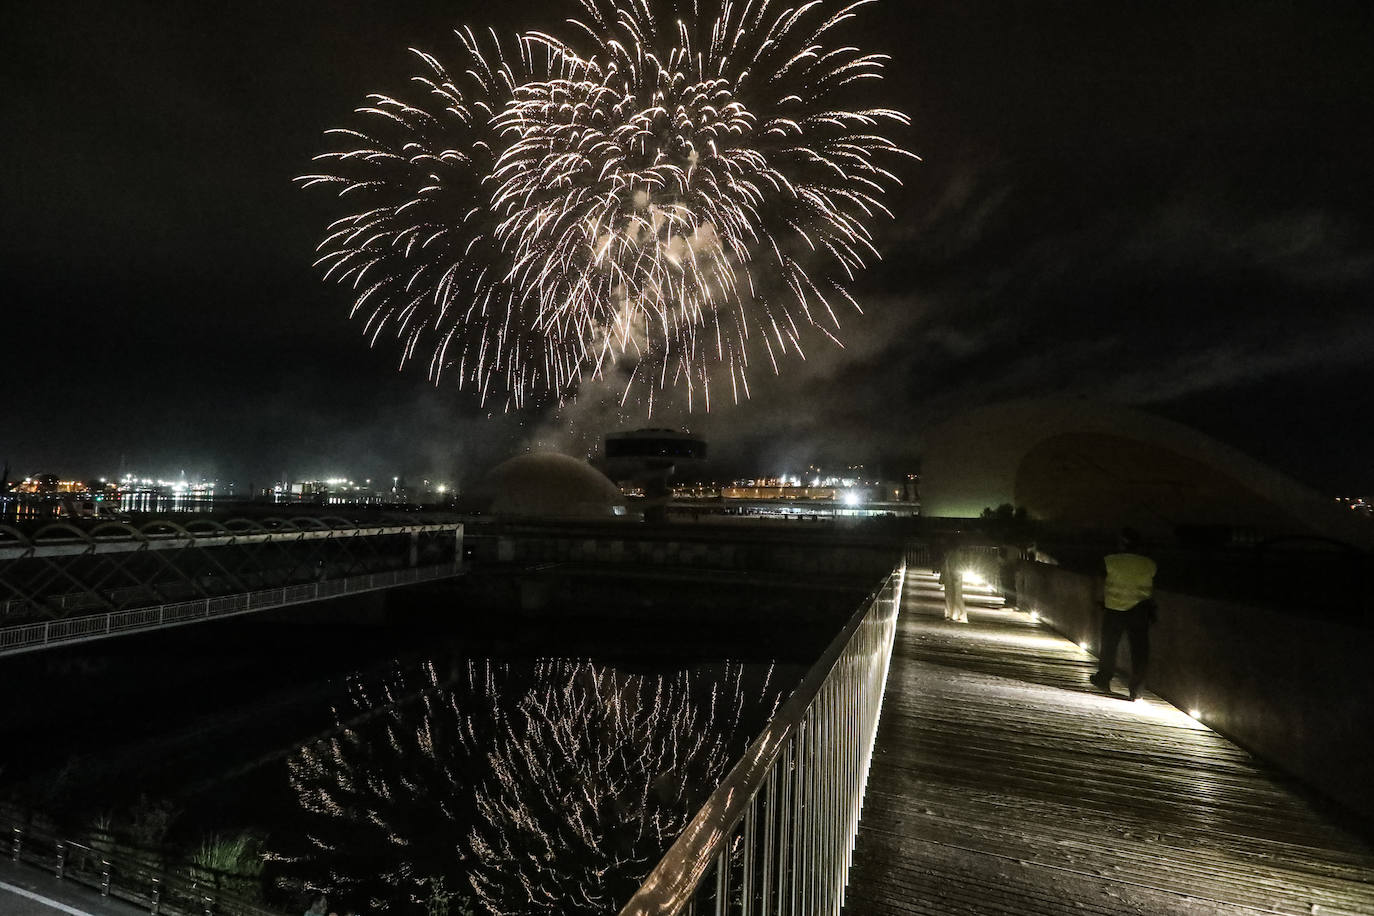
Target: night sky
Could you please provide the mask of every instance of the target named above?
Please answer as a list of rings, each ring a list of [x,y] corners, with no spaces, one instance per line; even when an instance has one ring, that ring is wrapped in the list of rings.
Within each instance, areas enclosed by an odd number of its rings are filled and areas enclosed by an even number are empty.
[[[1133,405],[1198,427],[1330,494],[1374,493],[1374,360],[1374,5],[1279,2],[994,2],[888,0],[864,12],[865,44],[894,56],[884,99],[914,117],[904,142],[925,160],[905,167],[892,221],[878,229],[885,258],[857,287],[866,314],[844,317],[843,350],[817,343],[774,378],[754,373],[754,399],[737,406],[717,401],[709,415],[655,414],[653,425],[686,425],[708,436],[722,472],[797,470],[812,461],[880,463],[889,474],[913,467],[928,425],[964,408],[1019,396],[1086,396]],[[619,415],[596,390],[564,413],[486,414],[469,393],[429,384],[422,359],[397,372],[398,348],[385,339],[370,350],[340,291],[321,283],[310,262],[331,202],[292,185],[368,91],[404,92],[412,69],[408,45],[451,56],[453,25],[553,25],[572,4],[521,4],[522,22],[501,18],[498,3],[368,2],[23,4],[5,14],[0,175],[3,358],[0,362],[0,454],[17,473],[211,475],[264,485],[281,474],[468,477],[531,443],[580,450],[607,429],[646,424],[641,414]]]

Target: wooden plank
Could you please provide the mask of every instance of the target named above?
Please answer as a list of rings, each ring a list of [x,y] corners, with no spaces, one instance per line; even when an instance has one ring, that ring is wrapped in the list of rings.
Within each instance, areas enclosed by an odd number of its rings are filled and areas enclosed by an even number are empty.
[[[845,908],[853,916],[932,914],[1290,913],[1374,914],[1374,846],[1319,812],[1299,788],[1237,747],[1155,696],[1136,703],[1098,693],[1086,683],[1095,662],[1076,645],[993,602],[970,603],[969,624],[943,621],[941,590],[931,574],[909,577]]]

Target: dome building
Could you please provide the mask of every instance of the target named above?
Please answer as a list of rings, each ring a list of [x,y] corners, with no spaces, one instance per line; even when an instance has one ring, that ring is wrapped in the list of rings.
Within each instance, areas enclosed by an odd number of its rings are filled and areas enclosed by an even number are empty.
[[[542,519],[608,519],[626,515],[626,499],[609,479],[586,462],[561,454],[549,452],[535,452],[510,458],[489,472],[478,488],[478,494],[490,500],[488,511],[494,515],[511,518]]]
[[[1127,524],[1147,533],[1166,535],[1191,526],[1227,526],[1257,531],[1334,538],[1353,544],[1368,543],[1372,531],[1328,500],[1276,470],[1196,430],[1129,408],[1086,400],[1021,400],[980,408],[957,417],[930,431],[922,463],[922,514],[939,517],[977,517],[984,508],[1009,503],[1026,509],[1033,517],[1090,528],[1113,529]]]

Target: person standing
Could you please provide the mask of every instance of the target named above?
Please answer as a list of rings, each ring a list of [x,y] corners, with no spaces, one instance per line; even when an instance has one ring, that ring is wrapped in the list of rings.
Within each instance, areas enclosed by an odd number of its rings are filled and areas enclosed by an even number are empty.
[[[945,619],[957,622],[968,622],[968,617],[963,592],[963,552],[957,544],[950,544],[944,552],[943,565],[940,579],[944,589],[945,605]]]
[[[1093,685],[1109,693],[1116,666],[1117,648],[1124,633],[1128,640],[1131,662],[1129,690],[1131,700],[1138,699],[1143,688],[1149,659],[1149,629],[1156,611],[1153,595],[1153,582],[1157,569],[1156,561],[1138,552],[1141,536],[1131,528],[1123,528],[1119,536],[1120,551],[1104,557],[1105,575],[1103,589],[1098,671],[1088,678]]]
[[[1016,610],[1017,606],[1016,576],[1021,552],[1020,548],[1004,544],[999,547],[997,568],[999,580],[999,585],[1005,608]]]

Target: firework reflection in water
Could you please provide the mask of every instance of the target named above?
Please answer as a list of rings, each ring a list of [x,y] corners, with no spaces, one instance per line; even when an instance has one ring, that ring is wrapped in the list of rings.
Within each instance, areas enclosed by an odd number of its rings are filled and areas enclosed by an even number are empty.
[[[321,170],[298,181],[334,188],[350,211],[327,227],[317,263],[327,279],[346,287],[373,343],[386,330],[401,342],[401,362],[428,350],[431,379],[447,372],[512,409],[534,398],[572,398],[583,378],[623,372],[624,398],[640,383],[651,406],[654,390],[677,389],[709,409],[713,378],[736,401],[748,396],[749,353],[765,356],[772,371],[812,333],[838,343],[839,313],[859,308],[847,288],[877,252],[872,233],[897,178],[888,166],[909,154],[890,135],[909,120],[900,111],[872,105],[887,57],[857,48],[852,27],[867,0],[796,4],[757,0],[579,0],[581,15],[560,24],[564,32],[533,31],[508,40],[462,28],[449,63],[423,50],[415,90],[403,98],[372,94],[355,126],[328,132],[340,147],[316,157]]]
[[[291,785],[310,820],[309,849],[286,866],[309,887],[381,909],[424,900],[434,878],[444,878],[449,889],[465,889],[492,914],[613,914],[631,895],[750,740],[740,726],[755,727],[770,718],[782,700],[770,666],[761,676],[736,662],[660,675],[628,674],[588,661],[544,660],[525,670],[483,661],[468,662],[446,681],[431,664],[372,688],[354,685],[352,717],[332,738],[302,748],[288,761]]]

